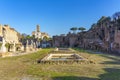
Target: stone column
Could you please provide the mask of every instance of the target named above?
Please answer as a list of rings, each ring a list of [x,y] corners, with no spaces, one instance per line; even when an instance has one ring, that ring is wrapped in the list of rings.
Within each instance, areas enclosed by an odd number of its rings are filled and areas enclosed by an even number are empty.
[[[33,42],[33,40],[31,40],[31,47],[33,48],[34,47]]]
[[[26,51],[29,51],[28,41],[27,39],[26,47]]]
[[[6,51],[7,53],[7,48],[5,47],[6,41],[5,43],[4,37],[2,41],[1,52],[5,53]]]
[[[36,43],[34,41],[33,46],[34,44],[34,48],[36,48]]]
[[[13,52],[16,52],[15,42],[12,44],[14,44],[13,47]]]

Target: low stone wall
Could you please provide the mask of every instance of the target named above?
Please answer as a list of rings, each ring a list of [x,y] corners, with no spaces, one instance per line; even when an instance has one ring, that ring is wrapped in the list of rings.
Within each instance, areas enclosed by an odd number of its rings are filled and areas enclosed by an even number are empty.
[[[0,53],[0,57],[7,57],[12,56],[12,53],[8,52],[6,53]]]
[[[40,63],[72,63],[76,62],[77,63],[86,62],[86,59],[79,55],[74,53],[70,54],[60,53],[62,54],[54,54],[56,53],[52,54],[53,53],[49,54],[42,59],[37,62]],[[56,59],[58,60],[54,60],[54,58]],[[53,59],[53,60],[52,61],[52,59]]]

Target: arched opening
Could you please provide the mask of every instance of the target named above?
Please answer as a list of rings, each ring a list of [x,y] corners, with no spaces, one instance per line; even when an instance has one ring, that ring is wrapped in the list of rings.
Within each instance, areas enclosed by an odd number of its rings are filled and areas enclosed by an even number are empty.
[[[44,36],[43,39],[43,41],[48,41],[50,39],[46,36]]]
[[[20,47],[16,47],[16,51],[20,51],[22,49]]]

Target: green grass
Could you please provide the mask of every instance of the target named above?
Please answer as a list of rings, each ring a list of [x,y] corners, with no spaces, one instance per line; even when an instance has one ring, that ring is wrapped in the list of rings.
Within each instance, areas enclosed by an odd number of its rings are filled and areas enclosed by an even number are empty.
[[[43,49],[35,53],[23,55],[21,56],[12,57],[0,58],[0,80],[120,80],[120,58],[119,56],[115,56],[106,54],[97,54],[87,53],[86,51],[82,51],[79,49],[77,49],[77,53],[79,54],[90,61],[94,61],[96,63],[94,64],[79,64],[75,63],[71,64],[38,64],[37,61],[38,60],[46,55],[51,51],[54,49]]]

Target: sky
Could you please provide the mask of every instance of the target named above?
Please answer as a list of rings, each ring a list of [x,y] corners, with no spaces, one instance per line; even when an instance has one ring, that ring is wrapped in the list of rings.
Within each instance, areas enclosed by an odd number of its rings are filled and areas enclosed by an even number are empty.
[[[36,25],[39,24],[40,26],[40,31],[42,32],[46,32],[51,36],[56,35],[65,34],[69,32],[71,27],[84,27],[88,30],[91,26],[92,24],[97,22],[101,17],[102,16],[112,16],[115,12],[119,12],[120,10],[120,0],[0,0],[0,24],[5,25],[3,24],[7,24],[13,28],[15,28],[18,32],[23,33],[29,34],[29,35],[36,29]]]

